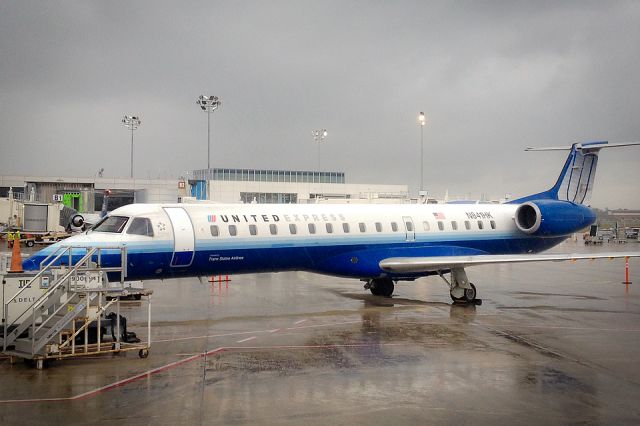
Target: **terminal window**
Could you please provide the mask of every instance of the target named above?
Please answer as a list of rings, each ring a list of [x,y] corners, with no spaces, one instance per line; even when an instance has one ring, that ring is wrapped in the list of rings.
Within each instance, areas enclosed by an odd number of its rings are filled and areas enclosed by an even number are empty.
[[[297,193],[271,193],[249,192],[241,192],[240,195],[241,201],[244,203],[274,204],[286,204],[297,203]]]

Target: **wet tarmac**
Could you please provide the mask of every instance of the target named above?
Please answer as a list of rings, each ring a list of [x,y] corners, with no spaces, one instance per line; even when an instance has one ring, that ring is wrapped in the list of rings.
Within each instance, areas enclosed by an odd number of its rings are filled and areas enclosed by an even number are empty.
[[[446,285],[437,277],[423,278],[414,283],[399,283],[392,299],[373,296],[358,281],[301,273],[258,274],[231,277],[231,283],[202,284],[196,279],[145,283],[154,293],[152,297],[152,347],[148,359],[139,359],[136,353],[55,362],[42,372],[22,363],[12,364],[0,358],[0,424],[15,424],[287,424],[639,424],[640,415],[640,260],[631,260],[632,286],[624,286],[624,260],[611,260],[469,267],[468,276],[477,285],[482,306],[452,306]],[[146,302],[128,302],[121,312],[128,317],[130,329],[144,336]],[[563,252],[588,251],[639,250],[640,245],[589,247],[570,242],[556,249]]]

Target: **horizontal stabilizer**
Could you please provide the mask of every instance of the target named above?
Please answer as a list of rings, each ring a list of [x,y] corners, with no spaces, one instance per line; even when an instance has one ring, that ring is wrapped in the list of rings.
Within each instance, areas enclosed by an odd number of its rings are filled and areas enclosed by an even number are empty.
[[[479,265],[513,263],[533,262],[550,261],[567,261],[640,257],[640,252],[609,252],[607,253],[571,254],[511,255],[486,255],[464,256],[408,257],[401,257],[384,259],[379,264],[382,269],[389,272],[398,273],[419,273],[453,269]]]
[[[575,145],[576,149],[598,149],[609,148],[622,147],[627,146],[640,145],[640,142],[626,142],[610,144],[605,141],[601,141],[597,142],[588,142]],[[573,145],[572,146],[554,147],[527,147],[524,151],[568,151],[572,149]]]

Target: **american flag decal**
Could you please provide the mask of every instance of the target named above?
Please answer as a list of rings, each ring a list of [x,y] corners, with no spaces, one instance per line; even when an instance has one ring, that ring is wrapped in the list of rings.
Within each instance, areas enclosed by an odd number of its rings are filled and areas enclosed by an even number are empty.
[[[443,220],[446,219],[444,214],[440,212],[434,212],[433,214],[435,218],[439,220]]]
[[[208,222],[216,222],[216,215],[209,215],[207,216]]]

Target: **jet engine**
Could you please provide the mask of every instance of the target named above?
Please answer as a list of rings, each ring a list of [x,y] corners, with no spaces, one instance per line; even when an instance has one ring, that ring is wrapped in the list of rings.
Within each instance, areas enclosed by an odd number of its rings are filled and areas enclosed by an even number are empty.
[[[589,208],[583,205],[566,201],[552,200],[538,200],[523,203],[517,209],[515,213],[515,223],[518,229],[527,234],[538,236],[556,236],[567,235],[588,227],[595,222],[596,218],[595,213]]]
[[[70,221],[71,226],[77,228],[82,228],[85,223],[84,217],[80,214],[73,215]]]

